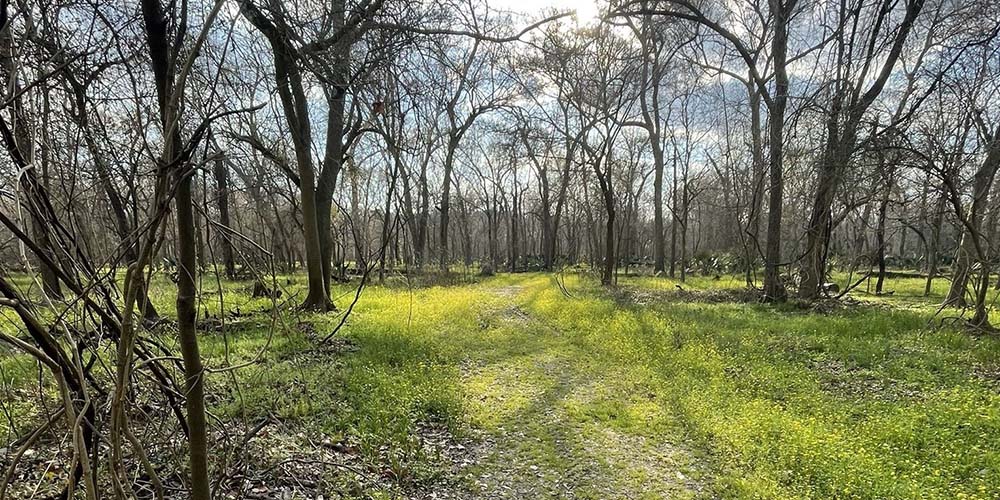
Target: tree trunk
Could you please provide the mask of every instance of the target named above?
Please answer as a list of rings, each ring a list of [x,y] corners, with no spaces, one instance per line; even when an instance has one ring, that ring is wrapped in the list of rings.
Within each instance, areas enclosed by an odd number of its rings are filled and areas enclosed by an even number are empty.
[[[469,212],[466,200],[462,196],[460,206],[463,258],[463,262],[466,268],[470,267],[473,262],[472,241]]]
[[[165,138],[159,176],[172,176],[178,183],[175,197],[177,234],[178,276],[176,304],[178,335],[185,373],[185,396],[187,415],[191,496],[192,500],[210,500],[207,427],[204,392],[204,371],[200,357],[196,326],[196,288],[197,264],[192,177],[195,171],[188,162],[177,163],[182,143],[181,135],[180,96],[174,96],[174,66],[171,60],[167,17],[162,11],[158,0],[142,0],[142,9],[158,100],[161,125]],[[209,19],[209,24],[219,10],[214,10]],[[174,171],[165,171],[167,165],[173,165]]]
[[[351,202],[350,209],[351,223],[350,227],[353,245],[355,266],[359,272],[367,267],[366,247],[366,228],[367,224],[360,205],[361,187],[360,188],[361,174],[356,164],[350,162],[348,168],[347,175],[350,182],[350,194]]]
[[[413,189],[409,173],[400,156],[400,152],[398,146],[394,146],[391,150],[394,162],[401,178],[403,184],[402,189],[402,208],[406,226],[406,230],[409,234],[410,239],[409,246],[411,247],[407,262],[411,265],[416,266],[416,244],[417,222],[416,211],[414,210]]]
[[[832,208],[835,195],[843,178],[854,142],[852,133],[846,138],[836,138],[836,125],[832,123],[828,137],[829,144],[820,168],[810,219],[807,226],[806,249],[801,268],[798,295],[800,299],[811,300],[820,296],[822,283],[826,280],[826,265],[830,234],[832,230]]]
[[[763,155],[763,145],[760,106],[761,97],[759,92],[752,83],[748,83],[751,123],[751,155],[753,167],[751,194],[747,231],[748,241],[745,250],[745,278],[747,285],[751,287],[755,286],[755,268],[758,262],[757,257],[759,251],[761,216],[763,211],[764,187],[766,172],[766,167]]]
[[[904,43],[923,5],[923,1],[906,2],[906,14],[893,36],[891,48],[871,86],[862,95],[861,88],[865,82],[849,82],[845,80],[837,82],[827,121],[826,145],[820,167],[820,173],[810,219],[807,228],[807,245],[800,274],[799,297],[808,300],[818,298],[825,277],[827,256],[832,225],[832,206],[856,144],[858,128],[866,111],[882,91],[903,48]],[[838,63],[845,63],[842,59],[844,53],[853,51],[854,38],[848,41],[842,35],[838,40]],[[842,10],[841,17],[848,15]],[[842,22],[848,22],[845,16]]]
[[[302,308],[327,312],[332,307],[327,290],[329,278],[324,278],[324,272],[329,269],[329,264],[324,265],[323,250],[319,230],[320,226],[319,219],[330,219],[326,204],[317,202],[316,182],[311,147],[312,138],[307,97],[303,87],[301,70],[288,38],[249,1],[242,1],[241,13],[260,31],[267,37],[272,48],[276,83],[285,118],[288,126],[295,152],[301,197],[301,207],[303,218],[303,235],[308,283],[308,292]]]
[[[601,280],[602,285],[609,286],[614,284],[614,274],[617,266],[616,257],[616,247],[614,230],[616,213],[615,208],[614,186],[611,177],[611,168],[610,147],[608,147],[607,156],[603,159],[607,170],[602,172],[599,159],[595,164],[594,169],[600,186],[607,218],[606,223],[604,243],[604,262]]]
[[[654,274],[662,274],[665,270],[663,194],[663,187],[664,167],[662,147],[653,145],[654,170],[654,223],[653,236]],[[657,136],[656,142],[660,142]]]
[[[230,233],[232,229],[229,208],[229,173],[220,150],[214,163],[213,174],[216,185],[216,201],[220,215],[220,224],[222,228],[219,232],[219,240],[221,249],[224,271],[227,278],[232,279],[236,278],[234,251]]]
[[[512,208],[510,216],[510,241],[511,243],[509,268],[511,273],[515,273],[517,269],[518,251],[518,246],[519,242],[518,235],[518,221],[519,199],[518,187],[515,178],[515,184],[512,199]]]
[[[986,211],[989,205],[990,191],[1000,165],[1000,127],[998,127],[989,143],[986,157],[974,176],[973,183],[973,200],[964,224],[964,228],[951,288],[944,304],[958,306],[963,304],[969,276],[975,264],[979,265],[982,273],[988,273],[980,279],[974,296],[976,311],[973,325],[979,327],[988,326],[988,321],[985,302],[987,298],[985,290],[989,288],[988,272],[991,267],[988,249],[988,239],[983,233],[983,223]],[[952,200],[957,206],[959,201]]]
[[[439,267],[442,272],[447,272],[450,261],[449,248],[449,244],[450,192],[454,160],[454,156],[460,141],[460,136],[453,132],[449,138],[444,167],[444,176],[442,188],[442,192],[440,220],[440,256]]]
[[[660,131],[660,122],[659,89],[663,71],[654,46],[656,42],[652,34],[652,17],[647,15],[643,17],[642,40],[644,52],[642,71],[642,81],[650,87],[650,95],[648,101],[646,92],[640,92],[640,107],[644,125],[649,141],[653,158],[654,172],[654,211],[653,246],[654,274],[662,274],[665,269],[665,255],[663,197],[664,157]]]
[[[427,174],[428,163],[430,159],[430,151],[428,153],[421,164],[421,169],[418,181],[420,193],[419,195],[420,201],[419,212],[417,216],[417,229],[414,235],[414,246],[416,265],[420,270],[426,261],[426,254],[428,234],[429,216],[429,200],[430,198]]]
[[[678,223],[679,205],[677,196],[678,186],[677,178],[678,172],[678,155],[675,147],[674,156],[672,163],[672,180],[671,203],[672,203],[671,212],[672,217],[671,226],[670,258],[669,277],[674,279],[677,260],[676,256],[677,250]]]
[[[332,228],[332,214],[333,196],[343,164],[343,147],[345,91],[342,87],[336,87],[329,91],[326,144],[324,160],[316,188],[317,210],[317,227],[322,265],[322,271],[325,293],[328,298],[333,274],[332,264],[334,243]],[[338,58],[335,67],[337,78],[347,79],[345,67],[347,55]],[[342,17],[343,5],[341,1],[339,7]]]
[[[20,95],[21,90],[13,58],[4,55],[3,62],[12,86],[11,95],[15,96],[10,104],[13,110],[13,134],[14,144],[28,165],[32,165],[35,160],[35,146],[31,134],[32,126],[23,105]],[[32,236],[40,253],[38,263],[40,276],[44,293],[53,299],[62,299],[62,293],[58,277],[54,269],[45,264],[45,260],[54,262],[58,257],[50,240],[47,229],[48,221],[41,219],[40,211],[29,208],[28,212],[30,220]],[[6,54],[12,53],[13,37],[10,26],[4,26],[0,45],[0,49]],[[47,159],[43,153],[41,173],[38,180],[42,186],[47,186]],[[48,119],[43,111],[43,121]]]
[[[616,267],[616,249],[614,233],[615,219],[615,210],[613,198],[605,194],[605,207],[607,214],[607,218],[605,236],[604,264],[601,281],[602,285],[609,286],[614,283],[614,274]]]
[[[196,284],[197,264],[196,260],[191,176],[185,176],[178,187],[176,197],[177,242],[179,259],[178,266],[178,293],[176,301],[179,344],[184,362],[187,421],[190,430],[189,441],[190,464],[192,477],[191,499],[209,499],[207,426],[204,399],[204,374],[199,351],[196,327]]]
[[[685,174],[684,185],[682,192],[683,199],[679,224],[680,230],[680,281],[685,283],[687,275],[687,229],[689,217],[689,204],[687,189],[687,177]]]
[[[783,130],[789,83],[786,67],[787,51],[787,21],[794,3],[790,1],[786,8],[774,9],[774,34],[772,40],[772,55],[774,70],[774,94],[769,107],[769,205],[763,298],[768,301],[783,301],[787,295],[780,278],[779,269],[781,261],[781,225],[783,197]],[[772,5],[779,3],[772,1]]]
[[[49,187],[49,166],[50,162],[49,151],[49,129],[50,107],[48,86],[42,86],[43,100],[43,107],[41,115],[41,126],[42,142],[39,157],[41,166],[39,181],[47,191]],[[39,263],[43,287],[46,294],[53,298],[62,299],[63,295],[58,277],[54,269],[43,263]],[[60,259],[53,249],[53,245],[49,238],[48,231],[41,226],[42,222],[35,219],[35,228],[39,246],[47,252],[50,259]],[[29,151],[33,147],[28,145]]]
[[[969,271],[972,265],[973,257],[975,251],[974,244],[967,228],[963,227],[960,241],[953,267],[953,271],[952,280],[945,300],[945,304],[955,307],[962,308],[967,306],[966,294],[969,277]]]
[[[876,231],[876,255],[875,262],[878,268],[878,276],[875,291],[876,295],[881,295],[886,277],[886,246],[885,237],[887,213],[891,190],[892,183],[890,179],[889,185],[884,186],[885,192],[880,201]]]
[[[974,327],[988,329],[990,328],[988,305],[988,292],[990,289],[990,273],[991,267],[988,262],[983,262],[979,272],[978,282],[975,288],[975,293],[974,314],[969,323]]]
[[[207,229],[206,225],[207,223],[202,215],[199,211],[195,210],[193,214],[194,218],[194,224],[196,256],[197,267],[200,271],[206,269],[205,233]],[[202,172],[201,179],[202,183],[202,187],[201,191],[202,195],[202,208],[207,211],[207,207],[205,195],[206,182],[204,172]],[[193,199],[196,195],[196,184],[195,180],[198,176],[197,171],[192,177],[192,193]]]
[[[935,211],[930,233],[930,241],[928,242],[926,262],[928,263],[926,269],[927,275],[924,292],[925,297],[930,296],[932,288],[932,284],[937,272],[941,232],[944,215],[944,210],[947,199],[946,193],[942,192],[939,196],[935,206]]]

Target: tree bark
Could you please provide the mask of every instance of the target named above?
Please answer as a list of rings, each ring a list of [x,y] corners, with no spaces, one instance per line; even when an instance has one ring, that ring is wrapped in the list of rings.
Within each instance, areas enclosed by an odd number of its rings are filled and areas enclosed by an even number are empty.
[[[332,263],[334,244],[332,228],[332,214],[333,196],[343,164],[344,156],[343,137],[344,131],[345,89],[338,86],[329,91],[333,94],[328,98],[328,110],[326,144],[326,150],[316,189],[317,213],[317,228],[322,266],[323,284],[326,295],[329,296],[333,272]],[[335,65],[335,80],[347,81],[347,55],[342,55]],[[340,3],[341,18],[344,4]]]
[[[461,137],[455,130],[449,136],[444,167],[444,176],[442,188],[442,197],[440,207],[440,244],[439,267],[442,272],[448,272],[450,263],[449,242],[450,208],[450,196],[455,153],[460,142]]]
[[[0,50],[3,54],[2,63],[9,78],[10,92],[14,97],[10,104],[13,112],[13,133],[14,145],[29,166],[35,161],[35,145],[31,134],[32,126],[20,96],[21,88],[14,59],[8,55],[14,53],[12,28],[8,26],[0,26],[3,31],[0,35]],[[62,293],[57,273],[44,261],[55,261],[58,257],[50,240],[47,228],[48,221],[42,219],[39,211],[28,207],[32,235],[41,254],[38,258],[39,272],[44,293],[51,298],[62,299]],[[47,186],[47,159],[43,153],[42,167],[36,176],[43,186]],[[43,109],[43,119],[45,119],[45,114]]]
[[[885,239],[887,215],[890,198],[892,184],[891,175],[890,175],[882,198],[879,203],[878,218],[876,230],[876,253],[875,262],[878,268],[878,274],[875,291],[876,295],[881,295],[886,277],[886,243]]]
[[[162,12],[159,0],[142,0],[142,10],[158,100],[161,125],[165,142],[159,168],[161,176],[173,176],[178,184],[175,198],[178,254],[178,292],[176,301],[178,334],[186,379],[185,386],[191,484],[191,499],[196,500],[210,500],[207,427],[204,393],[204,373],[200,357],[196,326],[196,281],[197,269],[194,228],[194,210],[191,181],[194,170],[187,161],[180,161],[180,148],[183,143],[180,134],[180,96],[175,96],[174,79],[175,63],[179,49],[171,57],[167,16]],[[178,40],[183,40],[183,32],[176,34]],[[173,165],[174,171],[166,171],[167,165]]]
[[[428,165],[431,155],[429,150],[421,164],[421,170],[418,179],[419,196],[420,200],[419,209],[417,217],[417,229],[414,235],[415,240],[414,245],[417,269],[421,269],[426,262],[427,258],[426,252],[427,250],[428,230],[430,216],[429,209],[430,197],[427,173]]]
[[[750,106],[751,152],[753,174],[752,178],[751,197],[747,227],[748,245],[744,250],[746,262],[745,277],[747,285],[751,287],[755,286],[755,270],[758,260],[760,237],[761,216],[763,212],[764,186],[766,175],[766,165],[763,155],[763,146],[760,108],[761,104],[760,92],[750,81],[747,86]]]
[[[807,229],[807,245],[801,269],[798,295],[800,299],[811,300],[819,297],[826,272],[826,261],[833,222],[832,213],[833,202],[847,169],[856,144],[858,129],[866,111],[881,93],[902,51],[904,43],[923,5],[923,0],[906,0],[906,14],[892,38],[891,47],[874,80],[865,92],[861,93],[864,82],[870,75],[864,70],[860,77],[861,82],[847,82],[844,77],[837,84],[827,120],[827,136],[811,214]],[[845,40],[843,32],[838,40],[838,63],[844,63],[845,53],[853,53],[854,40]],[[883,16],[886,11],[889,0],[885,0],[880,7]],[[842,23],[848,23],[847,12],[841,11]],[[869,48],[868,58],[870,62],[875,56]],[[872,37],[879,35],[873,32]]]
[[[927,255],[926,259],[927,265],[926,269],[927,275],[924,292],[925,297],[930,296],[932,288],[933,281],[936,276],[938,267],[941,230],[943,222],[945,205],[947,200],[947,193],[941,192],[935,205],[935,211],[930,232],[930,237],[927,248]]]
[[[272,49],[276,81],[284,115],[292,138],[296,159],[300,190],[308,289],[307,296],[301,307],[325,312],[332,307],[327,290],[329,279],[324,277],[324,269],[329,270],[329,264],[324,266],[323,247],[321,243],[319,219],[328,219],[330,214],[321,212],[324,205],[317,201],[316,182],[311,149],[311,128],[308,109],[308,100],[303,87],[301,71],[288,38],[248,0],[241,1],[241,12],[269,41]],[[274,15],[282,15],[277,10]]]
[[[964,300],[970,273],[976,263],[986,275],[981,277],[974,295],[976,309],[972,324],[978,327],[988,327],[988,314],[986,310],[986,298],[985,289],[989,288],[988,272],[991,267],[982,224],[989,204],[990,190],[1000,166],[1000,127],[998,127],[988,145],[986,158],[976,172],[973,179],[973,200],[963,224],[964,228],[951,289],[945,301],[945,305],[958,306],[960,301]],[[960,201],[952,200],[960,215]]]
[[[232,279],[236,277],[233,243],[230,235],[231,225],[229,194],[229,173],[222,153],[218,150],[213,169],[213,174],[216,186],[216,201],[220,215],[220,225],[224,228],[218,232],[221,249],[224,271],[227,278]]]
[[[763,299],[767,301],[783,301],[787,296],[779,274],[781,261],[781,233],[783,194],[783,138],[784,118],[789,86],[787,71],[787,22],[796,2],[792,0],[782,7],[780,0],[770,0],[774,19],[774,32],[771,49],[774,69],[774,94],[768,107],[769,115],[769,194],[767,240],[765,262]]]

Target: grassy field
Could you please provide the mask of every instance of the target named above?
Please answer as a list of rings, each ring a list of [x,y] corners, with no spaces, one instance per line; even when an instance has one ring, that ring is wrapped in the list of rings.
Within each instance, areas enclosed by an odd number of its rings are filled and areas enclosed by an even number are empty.
[[[241,451],[261,470],[310,479],[309,484],[274,481],[258,487],[361,498],[741,498],[1000,499],[1000,340],[935,326],[932,316],[943,289],[924,299],[920,279],[895,279],[887,285],[893,296],[869,297],[863,287],[852,295],[858,302],[815,308],[738,303],[739,279],[693,278],[683,285],[663,278],[623,278],[617,290],[603,290],[590,277],[566,275],[566,295],[551,275],[522,274],[440,286],[405,287],[400,281],[368,289],[342,333],[328,346],[317,343],[339,320],[333,315],[246,313],[267,310],[268,300],[248,298],[241,283],[223,283],[225,302],[219,307],[214,283],[205,282],[204,303],[212,312],[241,310],[226,334],[205,333],[202,346],[209,366],[221,367],[263,357],[249,367],[210,376],[211,410],[220,422],[251,424],[266,419],[273,422]],[[38,372],[29,359],[5,354],[0,366],[7,393],[19,386],[30,386]],[[5,402],[11,414],[32,415],[30,400]],[[296,456],[314,457],[329,467],[297,468]],[[351,300],[349,287],[337,291],[342,308]],[[170,293],[156,294],[164,312],[169,311]]]

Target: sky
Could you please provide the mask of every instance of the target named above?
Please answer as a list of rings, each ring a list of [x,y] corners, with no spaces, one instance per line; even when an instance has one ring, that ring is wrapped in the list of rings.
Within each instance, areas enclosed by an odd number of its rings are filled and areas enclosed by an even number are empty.
[[[531,15],[538,14],[555,9],[562,11],[576,11],[578,20],[582,23],[588,24],[597,17],[598,11],[596,3],[592,0],[489,0],[489,5],[493,8],[499,10],[506,10],[525,13]]]

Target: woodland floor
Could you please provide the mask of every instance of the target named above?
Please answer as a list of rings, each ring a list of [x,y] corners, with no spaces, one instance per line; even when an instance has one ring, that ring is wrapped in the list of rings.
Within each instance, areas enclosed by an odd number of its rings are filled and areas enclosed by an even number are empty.
[[[693,278],[683,285],[664,278],[623,278],[615,292],[602,289],[588,276],[566,275],[562,291],[553,275],[525,274],[411,287],[401,280],[368,289],[347,325],[330,344],[318,341],[338,323],[336,315],[268,315],[266,300],[248,298],[245,283],[222,283],[224,304],[207,281],[202,292],[209,317],[225,310],[231,319],[223,332],[203,335],[203,353],[210,367],[251,360],[265,348],[258,363],[208,379],[218,468],[230,471],[219,483],[220,496],[235,498],[408,498],[418,499],[641,498],[1000,498],[1000,339],[974,336],[941,323],[934,313],[944,281],[930,298],[922,298],[922,281],[908,277],[890,280],[891,296],[874,297],[858,289],[849,301],[826,302],[808,308],[791,304],[775,307],[746,302],[739,278]],[[38,373],[32,360],[0,352],[6,424],[1,447],[38,417],[32,389]],[[14,499],[45,490],[58,435],[17,472]],[[345,285],[336,302],[343,308],[350,301],[352,290]],[[284,282],[293,302],[299,276]],[[160,300],[169,311],[170,288],[164,284]]]

